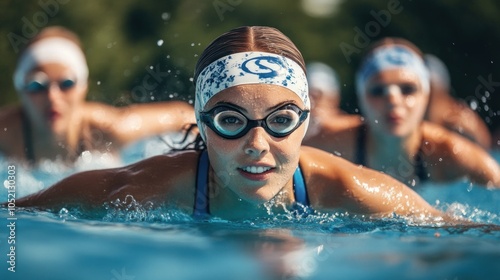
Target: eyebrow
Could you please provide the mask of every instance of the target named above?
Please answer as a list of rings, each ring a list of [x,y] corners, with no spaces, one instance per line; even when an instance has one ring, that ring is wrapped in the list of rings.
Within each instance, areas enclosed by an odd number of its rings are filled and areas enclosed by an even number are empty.
[[[238,110],[244,113],[248,113],[248,111],[244,108],[231,102],[224,101],[220,101],[222,102],[217,103],[213,108],[220,106],[225,106],[233,108]],[[267,109],[266,112],[270,112],[275,110],[288,104],[292,104],[297,105],[295,100],[287,100],[282,102],[281,102]]]

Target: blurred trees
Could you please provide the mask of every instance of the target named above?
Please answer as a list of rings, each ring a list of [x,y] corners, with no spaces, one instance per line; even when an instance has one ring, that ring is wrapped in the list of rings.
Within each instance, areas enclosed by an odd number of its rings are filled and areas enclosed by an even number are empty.
[[[500,2],[492,0],[469,1],[449,0],[436,1],[428,0],[365,0],[351,1],[329,0],[274,1],[258,0],[213,0],[209,1],[191,0],[149,1],[125,0],[120,1],[34,0],[26,1],[2,0],[0,4],[0,52],[2,59],[0,65],[1,105],[18,101],[11,80],[18,53],[16,49],[22,40],[12,40],[16,36],[27,39],[34,32],[45,26],[54,25],[63,25],[73,30],[81,36],[90,67],[89,99],[120,105],[136,102],[149,102],[174,98],[192,99],[194,90],[191,79],[197,57],[208,43],[223,32],[240,25],[267,25],[276,27],[289,36],[297,45],[307,60],[321,60],[333,66],[339,73],[343,87],[343,108],[351,113],[357,109],[352,77],[359,61],[360,54],[368,43],[385,36],[397,36],[406,38],[413,42],[425,52],[434,54],[441,58],[449,67],[455,95],[465,100],[479,112],[492,128],[500,124],[498,115],[500,100],[500,54],[497,50],[500,45]],[[303,11],[305,3],[316,5],[328,2],[334,10],[316,17]]]

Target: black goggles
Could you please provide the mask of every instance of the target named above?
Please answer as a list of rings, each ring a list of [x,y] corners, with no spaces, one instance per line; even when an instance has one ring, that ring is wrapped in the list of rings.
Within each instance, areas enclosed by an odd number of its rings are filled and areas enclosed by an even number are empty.
[[[42,80],[38,80],[34,79],[36,80],[32,80],[27,83],[24,89],[29,93],[37,93],[46,92],[50,89],[51,84],[55,82],[61,91],[66,91],[72,88],[76,85],[76,81],[72,79],[63,79],[58,81]]]
[[[268,134],[275,137],[284,137],[290,134],[298,128],[308,117],[309,110],[303,110],[293,104],[288,104],[279,108],[272,112],[263,119],[257,120],[250,120],[242,113],[239,110],[228,105],[217,106],[206,112],[201,112],[200,117],[201,121],[217,134],[222,137],[228,139],[236,139],[242,137],[251,129],[257,127],[263,127]]]

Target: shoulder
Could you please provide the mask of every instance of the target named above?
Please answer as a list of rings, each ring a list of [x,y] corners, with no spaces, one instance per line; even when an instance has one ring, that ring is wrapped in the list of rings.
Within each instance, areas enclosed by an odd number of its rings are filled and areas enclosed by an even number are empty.
[[[22,110],[20,106],[7,106],[0,109],[0,149],[4,150],[5,148],[10,147],[12,148],[20,143],[20,139],[22,131]]]
[[[10,123],[14,120],[20,120],[22,112],[21,106],[17,105],[9,105],[11,106],[6,106],[1,108],[0,111],[0,123],[4,126],[9,124]]]
[[[146,159],[125,167],[114,170],[113,175],[115,181],[114,186],[116,186],[108,199],[113,200],[117,198],[122,199],[127,195],[132,195],[138,201],[149,201],[158,204],[162,204],[166,202],[170,205],[177,205],[181,207],[191,207],[193,202],[197,168],[200,152],[196,151],[184,151],[174,153],[156,156]]]
[[[343,208],[348,209],[358,204],[364,204],[360,201],[376,192],[378,188],[382,189],[389,186],[396,188],[401,188],[401,183],[390,177],[380,172],[353,163],[340,157],[330,154],[314,148],[307,147],[303,147],[301,152],[300,165],[305,179],[310,200],[312,206],[322,209]]]
[[[449,152],[455,149],[459,148],[478,147],[475,143],[457,133],[451,131],[440,125],[428,122],[423,122],[421,126],[422,138],[423,143],[427,150],[431,150],[439,154],[442,152]]]
[[[322,150],[339,155],[347,159],[352,159],[355,151],[354,143],[358,135],[358,131],[363,124],[362,118],[358,115],[338,115],[327,121],[322,123],[317,133],[305,139],[303,143],[305,145],[315,147]]]

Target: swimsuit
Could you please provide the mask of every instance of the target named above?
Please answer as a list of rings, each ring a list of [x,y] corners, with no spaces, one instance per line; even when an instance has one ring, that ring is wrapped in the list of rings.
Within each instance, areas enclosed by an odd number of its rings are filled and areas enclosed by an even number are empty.
[[[201,217],[210,215],[209,205],[208,186],[208,179],[209,162],[208,155],[206,149],[201,153],[198,165],[198,171],[196,181],[195,200],[193,214],[196,216],[201,216]],[[293,176],[294,197],[297,204],[300,204],[305,207],[309,206],[309,201],[306,188],[305,183],[300,167],[297,167]]]
[[[355,163],[366,166],[366,132],[367,130],[365,126],[361,126],[358,132],[358,136],[356,145]],[[425,164],[423,160],[422,153],[422,148],[420,147],[417,153],[414,158],[415,166],[415,174],[421,183],[428,179],[428,173],[425,167]]]

